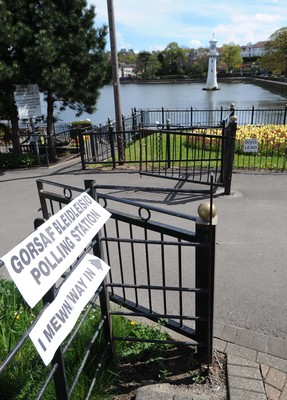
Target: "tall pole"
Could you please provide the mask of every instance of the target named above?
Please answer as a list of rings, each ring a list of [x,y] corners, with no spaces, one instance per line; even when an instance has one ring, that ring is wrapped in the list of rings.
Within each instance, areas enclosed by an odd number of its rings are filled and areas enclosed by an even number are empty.
[[[113,0],[107,0],[108,14],[109,25],[110,41],[111,50],[112,72],[112,76],[114,96],[115,113],[116,121],[116,126],[118,146],[119,156],[119,160],[121,164],[125,160],[124,151],[124,144],[123,129],[122,116],[120,96],[120,88],[119,75],[118,62],[116,40],[116,33],[115,26],[114,9]]]

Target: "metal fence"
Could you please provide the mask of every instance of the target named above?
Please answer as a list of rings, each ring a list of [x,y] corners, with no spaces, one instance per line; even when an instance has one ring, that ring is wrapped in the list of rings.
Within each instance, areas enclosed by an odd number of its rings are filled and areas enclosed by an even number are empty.
[[[226,127],[225,124],[214,126],[205,126],[191,127],[187,129],[154,131],[153,129],[142,129],[140,132],[140,161],[139,172],[143,175],[148,175],[171,179],[184,182],[190,182],[203,185],[210,184],[211,175],[214,180],[214,185],[225,188],[225,194],[230,194],[230,186],[232,173],[233,149],[235,140],[236,130],[236,124],[232,123]]]
[[[73,398],[90,399],[98,378],[100,368],[112,354],[106,289],[103,282],[94,294],[88,305],[84,310],[64,344],[57,349],[49,367],[43,368],[42,362],[33,350],[29,338],[29,334],[51,302],[54,300],[62,285],[81,261],[84,256],[90,252],[99,255],[98,241],[95,237],[87,246],[82,253],[64,275],[61,283],[53,286],[43,298],[43,307],[38,307],[33,312],[38,312],[34,320],[17,343],[0,363],[0,379],[4,382],[3,374],[6,373],[5,378],[13,382],[13,376],[20,373],[17,366],[19,362],[18,354],[25,352],[33,359],[34,373],[29,377],[29,381],[33,383],[33,387],[29,387],[29,382],[22,382],[21,376],[17,376],[19,385],[14,382],[13,386],[17,386],[19,391],[18,395],[26,399],[32,399],[53,398],[57,400],[68,400],[77,393],[76,388],[86,369],[89,368],[89,377],[85,388],[87,393],[82,393]],[[45,192],[43,182],[39,181],[37,183],[43,217],[34,221],[35,229],[51,216],[72,200],[72,196],[81,193],[83,189],[72,188],[53,185],[54,192]],[[71,377],[71,372],[67,368],[66,361],[71,351],[81,344],[83,351],[75,361],[77,367],[75,375]],[[92,318],[94,322],[94,328],[91,335],[85,343],[78,339],[86,328],[86,322]],[[1,393],[3,399],[11,398],[9,394]],[[91,187],[86,192],[91,194]]]
[[[222,105],[219,109],[211,110],[190,108],[186,109],[167,109],[163,107],[158,109],[131,109],[131,115],[122,118],[123,126],[123,133],[116,132],[116,122],[108,120],[106,124],[94,125],[90,130],[77,128],[72,130],[69,125],[54,124],[55,134],[53,138],[58,144],[56,148],[59,154],[64,151],[77,153],[81,142],[81,159],[83,168],[90,167],[94,164],[104,164],[114,166],[124,163],[140,163],[140,154],[136,139],[139,139],[139,130],[143,128],[166,129],[185,129],[189,127],[218,126],[227,119],[232,111],[237,117],[237,123],[238,127],[253,126],[286,126],[287,106],[277,109],[258,109],[254,107],[247,109],[224,108]],[[260,147],[257,153],[249,154],[244,153],[242,143],[238,138],[235,147],[234,167],[248,169],[269,169],[277,171],[286,171],[287,140],[286,135],[275,140],[265,136],[268,146],[267,152]],[[23,151],[35,154],[35,149],[30,145],[29,140],[30,133],[27,124],[21,127],[20,136]],[[49,166],[49,155],[47,151],[47,146],[42,143],[46,140],[41,134],[38,138],[39,151],[43,156],[37,158]],[[0,137],[0,153],[11,152],[12,148],[11,140],[6,141],[4,137]],[[120,142],[124,143],[120,153]],[[41,125],[40,130],[46,129]],[[122,135],[122,141],[118,140]],[[63,146],[64,142],[68,146]]]
[[[22,155],[28,155],[32,158],[34,158],[33,163],[36,164],[49,166],[50,162],[48,144],[48,140],[50,140],[54,143],[56,155],[60,157],[64,152],[73,153],[79,153],[79,145],[76,133],[79,129],[73,129],[67,124],[54,125],[53,129],[54,133],[49,138],[46,133],[46,126],[43,124],[38,125],[34,130],[27,124],[19,124],[19,138]],[[0,136],[0,154],[13,153],[13,147],[11,137],[11,135],[6,133]]]
[[[68,400],[73,394],[90,357],[95,357],[89,365],[90,384],[86,394],[81,393],[81,398],[88,399],[95,394],[95,389],[98,373],[112,347],[110,341],[141,341],[173,344],[173,340],[153,340],[149,338],[132,338],[113,335],[109,322],[111,315],[119,315],[133,318],[144,317],[156,322],[163,321],[165,326],[184,335],[185,339],[176,342],[177,345],[195,347],[200,361],[210,363],[212,359],[215,241],[216,220],[210,211],[205,222],[196,216],[187,215],[168,211],[131,200],[125,200],[112,194],[105,194],[105,188],[97,186],[94,181],[85,181],[86,190],[113,214],[102,230],[85,250],[84,255],[90,251],[106,261],[112,268],[108,279],[97,292],[64,345],[58,349],[50,366],[43,375],[41,387],[32,389],[38,391],[34,398],[40,399],[44,397],[52,380],[54,380],[54,398],[58,400]],[[81,189],[42,180],[37,181],[43,217],[46,219],[53,215],[82,191]],[[65,358],[85,321],[89,314],[100,303],[101,317],[92,334],[90,340],[86,345],[86,349],[78,363],[78,367],[75,377],[69,377],[70,373],[65,363]],[[17,360],[17,354],[26,343],[29,333],[40,316],[40,313],[22,338],[1,363],[0,374]],[[44,298],[43,310],[54,298],[59,288],[53,287]],[[107,296],[107,288],[111,300],[119,305],[118,309],[108,307]],[[211,186],[209,207],[212,211],[212,195],[213,191]],[[92,348],[100,343],[96,353],[92,353]],[[121,186],[116,186],[115,191],[122,190]],[[75,261],[72,270],[82,258]],[[25,398],[30,398],[31,394],[27,394]],[[42,222],[40,218],[35,225]]]
[[[248,154],[244,150],[244,139],[238,136],[233,147],[235,152],[234,157],[233,167],[238,169],[253,170],[266,169],[276,171],[286,171],[287,143],[286,122],[287,106],[280,109],[262,109],[238,110],[232,108],[228,110],[222,107],[218,110],[175,110],[162,108],[155,110],[132,110],[132,116],[123,119],[124,133],[115,132],[115,124],[111,122],[100,130],[96,128],[85,135],[81,140],[81,154],[82,168],[92,167],[98,164],[109,165],[114,168],[121,163],[140,163],[141,151],[139,144],[140,130],[147,128],[153,129],[156,135],[159,130],[181,130],[182,132],[193,131],[197,129],[204,129],[204,126],[211,126],[220,127],[232,112],[237,116],[237,127],[246,129],[246,136],[252,125],[255,131],[250,133],[251,137],[256,136],[256,130],[264,126],[271,128],[259,140],[258,151]],[[122,135],[124,145],[122,151],[124,158],[120,158],[118,135]],[[282,133],[276,136],[278,125],[282,127]],[[204,125],[204,121],[209,123]]]
[[[200,125],[213,125],[220,124],[229,116],[231,109],[234,110],[237,120],[238,125],[269,125],[274,124],[285,125],[287,121],[287,106],[278,109],[258,109],[253,106],[251,109],[235,109],[232,104],[232,108],[227,108],[222,106],[218,109],[214,109],[210,110],[206,109],[196,109],[192,107],[188,109],[165,109],[164,107],[157,109],[138,109],[134,108],[132,111],[132,115],[129,120],[129,126],[134,126],[139,123],[145,127],[161,125],[161,126],[180,127],[184,127]]]

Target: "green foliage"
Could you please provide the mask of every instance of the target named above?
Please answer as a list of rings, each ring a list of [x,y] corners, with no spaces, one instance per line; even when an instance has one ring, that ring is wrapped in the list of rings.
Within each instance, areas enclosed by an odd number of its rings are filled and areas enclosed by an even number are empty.
[[[167,46],[162,53],[163,57],[162,60],[162,74],[165,75],[179,75],[184,74],[184,64],[186,63],[187,59],[186,53],[185,53],[184,49],[179,46],[176,42],[171,42]]]
[[[18,352],[15,358],[4,370],[1,375],[0,384],[1,400],[22,400],[36,397],[47,375],[48,369],[44,366],[31,341],[28,339]],[[41,309],[41,302],[32,310],[23,300],[21,295],[12,281],[0,280],[0,361],[4,358],[20,339]],[[70,386],[80,365],[83,355],[86,351],[91,338],[94,334],[99,318],[99,310],[96,306],[91,312],[80,329],[73,344],[64,355],[68,385]],[[160,378],[167,376],[168,370],[162,358],[158,356],[158,349],[166,347],[151,343],[135,342],[131,345],[124,342],[117,342],[117,357],[130,359],[146,355],[149,362],[157,363]],[[114,336],[153,339],[167,339],[168,335],[159,328],[136,323],[121,317],[113,317]],[[103,341],[101,336],[90,349],[90,355],[87,364],[75,389],[71,398],[75,400],[84,398],[93,376],[95,369],[103,350]],[[116,362],[114,366],[108,363],[97,378],[97,384],[95,389],[96,397],[90,397],[96,399],[106,399],[111,398],[108,388],[118,375],[115,371]],[[54,386],[52,382],[48,387],[45,396],[46,400],[55,399]]]
[[[0,339],[0,360],[2,360],[21,338],[24,332],[29,326],[35,317],[34,312],[37,312],[37,308],[33,311],[23,300],[21,295],[12,281],[0,280],[0,330],[1,334]],[[44,370],[43,365],[38,356],[31,342],[27,341],[22,347],[13,361],[1,375],[0,386],[1,399],[5,400],[34,398],[35,390],[38,381],[42,378]],[[16,392],[20,393],[16,398],[15,395]]]
[[[204,383],[206,379],[206,376],[203,375],[202,371],[200,371],[191,379],[196,383]]]
[[[161,329],[161,324],[157,325],[158,326],[146,325],[118,317],[113,320],[113,325],[114,335],[134,339],[161,340],[169,340],[169,335],[165,331]],[[127,358],[130,360],[145,356],[152,358],[153,355],[157,354],[159,350],[165,349],[168,345],[162,344],[160,345],[152,342],[134,341],[118,341],[116,344],[116,352],[119,358],[123,359]]]
[[[20,157],[13,153],[0,153],[0,168],[3,169],[11,169],[24,167],[28,167],[36,165],[38,165],[38,160],[36,156],[32,154],[26,153],[28,154],[24,154]]]
[[[242,58],[240,54],[241,53],[241,49],[239,45],[235,45],[234,43],[228,44],[230,45],[225,44],[223,45],[221,55],[221,63],[226,66],[225,67],[228,73],[230,73],[234,68],[238,68],[238,66],[243,62]]]
[[[287,27],[283,27],[275,32],[270,36],[270,40],[267,43],[265,47],[265,53],[261,59],[260,64],[261,68],[271,72],[275,74],[287,74],[287,61],[286,57],[287,51]]]
[[[43,363],[37,353],[32,342],[28,339],[17,353],[14,359],[4,370],[1,374],[0,385],[1,400],[23,400],[36,398],[39,391],[43,383],[47,376],[48,370]],[[41,302],[32,310],[25,302],[12,281],[0,280],[0,362],[5,358],[10,350],[14,347],[31,324],[41,309]],[[79,331],[74,342],[65,354],[65,362],[67,373],[68,386],[70,386],[80,365],[83,355],[86,351],[91,338],[94,334],[99,318],[99,311],[96,306],[91,312]],[[102,352],[103,341],[100,338],[91,349],[89,360],[78,384],[73,394],[72,399],[76,400],[84,398],[94,373],[96,363]],[[104,393],[106,388],[110,383],[113,376],[114,375],[104,370],[104,376],[99,376],[96,391],[98,393]],[[55,397],[53,380],[49,385],[45,394],[45,400],[53,400]]]
[[[125,49],[121,49],[118,53],[118,58],[119,64],[131,64],[136,63],[137,59],[137,54],[131,49],[127,50]]]
[[[92,125],[91,121],[87,120],[81,120],[77,121],[73,121],[71,124],[73,129],[74,128],[78,128],[91,127]]]
[[[99,90],[107,81],[110,70],[108,66],[108,61],[105,51],[107,27],[95,28],[95,8],[91,5],[88,9],[86,0],[74,0],[67,2],[52,0],[21,0],[0,2],[0,20],[1,26],[5,26],[5,31],[0,37],[0,114],[11,119],[13,128],[13,149],[19,156],[20,148],[17,137],[17,111],[13,97],[14,84],[23,84],[34,83],[39,85],[40,90],[46,94],[47,106],[47,135],[52,135],[53,110],[55,101],[61,101],[63,109],[68,106],[76,111],[78,116],[84,111],[90,113],[95,112],[95,107],[99,94]],[[52,141],[48,141],[50,160],[55,162],[55,150]]]

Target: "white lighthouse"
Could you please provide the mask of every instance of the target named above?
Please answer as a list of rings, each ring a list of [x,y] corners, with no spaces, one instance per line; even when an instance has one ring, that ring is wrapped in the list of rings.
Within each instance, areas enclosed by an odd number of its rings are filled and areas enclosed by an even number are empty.
[[[213,37],[209,42],[210,44],[209,56],[208,73],[207,77],[206,86],[203,90],[217,90],[219,89],[217,83],[217,61],[218,53],[216,49],[216,45],[217,41],[214,37],[214,34]]]

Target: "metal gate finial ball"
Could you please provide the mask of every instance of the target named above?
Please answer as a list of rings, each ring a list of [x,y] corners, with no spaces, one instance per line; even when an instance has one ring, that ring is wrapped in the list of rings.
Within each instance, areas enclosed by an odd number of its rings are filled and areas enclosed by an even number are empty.
[[[209,222],[210,218],[210,202],[206,201],[206,202],[201,203],[198,208],[198,214],[203,221],[208,222]],[[216,208],[214,204],[212,204],[212,218],[214,218],[215,217],[217,213]]]

